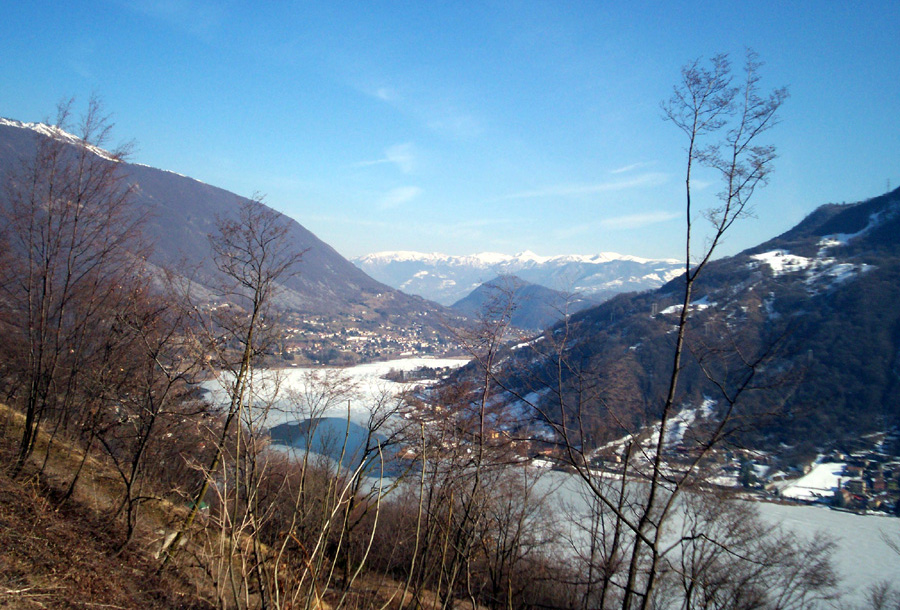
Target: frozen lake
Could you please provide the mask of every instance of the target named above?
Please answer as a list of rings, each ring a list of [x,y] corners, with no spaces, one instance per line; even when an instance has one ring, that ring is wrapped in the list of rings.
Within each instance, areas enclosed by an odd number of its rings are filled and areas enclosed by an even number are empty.
[[[841,588],[845,596],[835,608],[865,608],[865,592],[875,583],[885,580],[900,584],[900,558],[884,541],[885,536],[900,542],[900,518],[872,515],[862,516],[815,506],[787,505],[758,502],[757,507],[762,518],[800,536],[811,537],[818,531],[825,532],[834,538],[838,546],[833,557],[836,570],[841,578]],[[261,386],[271,388],[276,379],[279,387],[278,397],[267,414],[265,424],[269,427],[308,418],[308,406],[316,401],[319,417],[345,418],[349,415],[353,423],[364,424],[374,403],[381,397],[399,392],[415,384],[391,382],[380,378],[390,370],[412,371],[422,366],[435,367],[460,367],[468,361],[462,359],[412,358],[365,364],[350,368],[286,369],[265,372],[270,376]],[[554,494],[570,501],[578,495],[571,479],[560,487],[564,494]],[[218,382],[214,380],[203,383],[217,401],[223,400],[224,394]],[[551,478],[569,476],[553,472]],[[347,391],[337,391],[342,385]]]
[[[819,532],[827,534],[836,542],[836,548],[832,557],[835,570],[840,580],[841,599],[827,609],[867,609],[865,596],[871,586],[881,581],[888,581],[900,587],[900,556],[889,547],[884,538],[888,537],[900,543],[900,519],[890,516],[864,515],[835,511],[823,506],[778,504],[747,500],[756,509],[763,521],[803,538],[811,539]],[[556,471],[546,472],[539,484],[549,495],[555,513],[570,515],[574,520],[587,513],[588,506],[581,492],[581,483],[575,476]],[[677,528],[678,517],[673,515],[669,526]]]
[[[365,424],[374,403],[381,397],[398,393],[422,382],[400,383],[381,378],[390,371],[412,371],[424,366],[434,368],[450,367],[455,368],[466,364],[468,359],[416,357],[364,364],[347,368],[309,368],[268,369],[259,372],[254,384],[257,389],[255,402],[257,406],[270,407],[265,416],[265,427],[271,427],[284,423],[307,419],[313,409],[317,417],[345,418],[349,415],[352,422]],[[222,404],[226,399],[226,394],[219,380],[210,380],[203,383],[203,387],[211,393],[211,401]]]
[[[831,510],[822,506],[786,505],[758,502],[759,514],[768,522],[780,525],[787,530],[810,538],[818,531],[826,532],[837,541],[837,548],[833,558],[837,573],[842,577],[842,589],[846,598],[836,607],[845,608],[851,603],[865,609],[865,593],[876,582],[887,580],[896,586],[900,584],[900,557],[884,542],[884,535],[900,542],[900,518],[876,515],[861,515]]]

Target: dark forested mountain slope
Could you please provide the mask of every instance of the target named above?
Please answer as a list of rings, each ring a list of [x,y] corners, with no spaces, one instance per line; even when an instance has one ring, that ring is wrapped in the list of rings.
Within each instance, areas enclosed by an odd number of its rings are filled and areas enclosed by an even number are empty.
[[[707,399],[715,400],[720,413],[728,404],[722,390],[732,397],[743,386],[733,425],[735,438],[758,446],[839,444],[865,433],[897,425],[900,412],[900,189],[858,204],[822,206],[790,231],[743,253],[711,263],[695,286],[689,321],[687,348],[676,401],[685,408],[697,407]],[[547,412],[558,412],[561,405],[573,415],[580,406],[589,435],[598,443],[633,431],[640,423],[657,419],[671,371],[671,358],[683,284],[679,278],[652,292],[622,295],[579,314],[547,331],[537,339],[509,351],[502,367],[505,383],[522,395],[539,396]],[[560,361],[564,370],[557,376]]]

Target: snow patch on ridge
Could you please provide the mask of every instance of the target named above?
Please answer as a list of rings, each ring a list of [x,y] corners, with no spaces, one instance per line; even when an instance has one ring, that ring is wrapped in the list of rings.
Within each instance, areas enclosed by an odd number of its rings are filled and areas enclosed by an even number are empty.
[[[842,233],[826,235],[821,238],[817,245],[820,246],[819,256],[824,258],[826,249],[847,245],[850,241],[867,233],[878,226],[900,214],[900,202],[894,200],[883,209],[870,214],[868,224],[860,230],[854,233]]]
[[[73,145],[84,145],[87,150],[107,160],[117,163],[124,162],[121,158],[116,157],[108,151],[96,146],[87,144],[79,137],[54,126],[43,123],[25,122],[0,117],[0,126],[31,130],[41,135],[63,141]],[[161,171],[202,184],[206,183],[186,175],[174,171],[134,162],[128,162],[129,165],[148,168],[157,171]]]
[[[756,261],[750,265],[766,264],[771,269],[773,276],[777,277],[782,275],[801,272],[805,273],[804,283],[813,291],[823,288],[827,288],[846,281],[873,268],[870,264],[842,263],[833,258],[824,255],[826,249],[844,243],[830,235],[819,242],[820,249],[816,258],[810,258],[792,254],[785,250],[775,250],[750,256]]]
[[[768,265],[772,271],[773,275],[777,277],[784,274],[800,271],[808,268],[812,264],[812,259],[805,257],[792,254],[785,250],[780,249],[753,255],[752,254],[751,258],[760,262]]]
[[[89,151],[103,158],[113,162],[119,162],[122,160],[117,158],[108,151],[96,146],[87,143],[77,136],[65,131],[58,127],[41,123],[24,122],[0,117],[0,125],[17,128],[30,130],[47,137],[66,142],[74,145],[83,146]]]
[[[713,411],[716,401],[705,396],[700,405],[695,407],[685,406],[668,420],[664,440],[664,450],[670,451],[682,444],[686,433],[697,420],[709,420],[714,415]],[[619,455],[623,455],[628,444],[636,438],[636,434],[630,434],[610,442],[597,449],[595,453],[601,454],[612,449]],[[651,427],[652,432],[645,439],[641,441],[641,445],[646,448],[647,452],[651,452],[656,446],[659,440],[661,423],[658,422]]]
[[[701,311],[710,307],[715,307],[718,303],[709,301],[708,296],[705,296],[690,303],[689,310]],[[660,311],[659,314],[663,315],[678,314],[682,311],[683,304],[675,304]]]

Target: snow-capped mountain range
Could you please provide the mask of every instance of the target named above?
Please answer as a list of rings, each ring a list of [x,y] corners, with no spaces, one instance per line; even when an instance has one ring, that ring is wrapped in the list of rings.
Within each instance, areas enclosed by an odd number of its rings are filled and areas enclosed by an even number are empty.
[[[565,255],[544,257],[529,251],[514,255],[487,252],[464,256],[406,251],[377,252],[350,260],[358,267],[377,280],[410,294],[418,295],[445,305],[452,305],[469,294],[480,285],[500,275],[515,275],[526,281],[559,291],[590,296],[599,301],[619,293],[657,288],[682,273],[684,264],[674,259],[653,260],[610,252],[604,252],[594,255]]]

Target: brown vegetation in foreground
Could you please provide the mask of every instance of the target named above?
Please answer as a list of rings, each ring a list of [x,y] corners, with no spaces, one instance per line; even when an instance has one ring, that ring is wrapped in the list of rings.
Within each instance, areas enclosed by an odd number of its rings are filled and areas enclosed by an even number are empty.
[[[121,549],[122,525],[109,518],[108,510],[114,499],[109,494],[112,472],[92,465],[83,485],[70,501],[62,501],[66,486],[64,480],[53,473],[74,463],[75,453],[69,453],[70,463],[65,465],[62,454],[42,472],[30,462],[14,480],[7,468],[0,469],[0,607],[13,609],[66,608],[211,608],[184,575],[177,572],[157,575],[157,564],[151,553],[153,531],[143,531],[134,545]],[[4,406],[0,406],[3,424],[0,436],[0,463],[9,464],[14,461],[16,446],[13,436],[21,427],[19,419]]]

